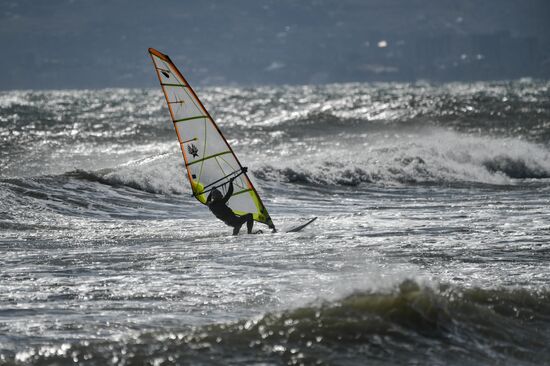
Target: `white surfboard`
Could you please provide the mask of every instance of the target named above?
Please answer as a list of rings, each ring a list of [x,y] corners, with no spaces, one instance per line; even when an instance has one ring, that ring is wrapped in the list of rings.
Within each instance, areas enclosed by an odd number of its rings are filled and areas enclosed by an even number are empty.
[[[312,223],[318,218],[316,217],[314,217],[303,223],[284,228],[283,231],[286,232],[298,232],[300,231]]]

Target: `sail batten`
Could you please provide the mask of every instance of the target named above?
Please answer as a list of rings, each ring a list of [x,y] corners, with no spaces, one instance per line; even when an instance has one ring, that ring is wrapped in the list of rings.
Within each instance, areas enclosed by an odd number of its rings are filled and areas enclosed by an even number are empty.
[[[187,85],[178,84],[166,83],[161,83],[162,86],[166,86],[179,87],[185,88],[189,86]]]
[[[240,215],[251,213],[256,221],[264,223],[274,229],[273,223],[249,176],[244,171],[233,150],[193,89],[167,55],[153,49],[149,50],[168,107],[181,148],[184,164],[194,197],[202,203],[206,203],[208,193],[214,189],[227,190],[229,180],[234,178],[234,191],[227,204],[235,214]]]
[[[224,151],[226,152],[221,152],[214,155],[204,157],[204,158],[197,160],[194,161],[186,165],[188,166],[205,161],[206,160],[218,157],[219,156],[227,154],[231,154],[231,151]]]
[[[184,118],[172,121],[175,123],[182,122],[195,119],[208,118],[207,116],[202,115],[200,116],[194,116],[186,118]],[[171,104],[175,104],[179,102],[171,102]]]

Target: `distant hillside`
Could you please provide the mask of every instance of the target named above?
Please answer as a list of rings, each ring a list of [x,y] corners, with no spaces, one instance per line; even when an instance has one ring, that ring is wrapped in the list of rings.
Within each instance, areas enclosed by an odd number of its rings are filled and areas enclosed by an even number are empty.
[[[412,80],[423,79],[441,81],[452,80],[505,79],[528,76],[550,78],[550,4],[548,0],[398,0],[232,0],[196,1],[166,0],[156,1],[134,0],[3,0],[0,4],[0,41],[4,57],[0,58],[0,88],[83,88],[153,86],[154,82],[146,50],[151,46],[169,54],[195,84],[321,83],[343,81]]]

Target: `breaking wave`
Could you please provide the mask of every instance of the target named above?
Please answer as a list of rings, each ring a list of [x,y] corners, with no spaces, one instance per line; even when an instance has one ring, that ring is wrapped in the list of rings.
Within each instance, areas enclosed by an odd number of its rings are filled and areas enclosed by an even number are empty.
[[[144,334],[132,340],[67,343],[26,350],[10,355],[15,362],[36,364],[55,363],[60,365],[83,361],[92,365],[107,364],[111,362],[130,365],[149,364],[202,364],[223,357],[225,364],[240,364],[254,361],[269,364],[356,364],[365,360],[391,362],[398,364],[409,363],[413,360],[418,363],[461,365],[486,362],[508,364],[541,364],[550,357],[550,334],[546,330],[550,324],[550,293],[542,291],[495,289],[458,289],[443,284],[434,288],[421,285],[411,280],[405,280],[393,289],[373,292],[358,292],[334,301],[326,301],[295,309],[228,324],[221,324]]]
[[[184,168],[181,161],[181,157],[170,154],[163,154],[152,157],[133,161],[114,168],[90,171],[79,170],[65,174],[68,176],[114,186],[125,186],[150,193],[161,194],[183,194],[186,190],[185,182],[187,178],[184,175]]]
[[[355,186],[365,183],[439,183],[468,182],[492,184],[511,184],[513,179],[533,179],[550,178],[550,151],[538,144],[512,139],[499,139],[462,135],[451,132],[439,132],[422,135],[417,135],[412,138],[400,138],[380,143],[366,143],[331,150],[309,156],[303,155],[297,158],[263,164],[255,173],[257,177],[263,179],[305,184],[325,184]]]
[[[550,151],[540,145],[515,139],[499,139],[461,135],[453,132],[441,131],[435,133],[375,142],[367,141],[326,149],[310,154],[297,154],[294,158],[253,161],[249,166],[254,178],[264,181],[319,185],[359,186],[363,184],[436,184],[464,183],[512,185],[516,179],[550,179]],[[87,182],[95,182],[115,187],[126,187],[154,194],[184,194],[188,192],[188,183],[178,152],[157,155],[133,161],[111,168],[90,171],[78,169],[58,176],[7,179],[15,186],[21,186],[21,195],[44,196],[46,190],[63,185],[69,178]]]

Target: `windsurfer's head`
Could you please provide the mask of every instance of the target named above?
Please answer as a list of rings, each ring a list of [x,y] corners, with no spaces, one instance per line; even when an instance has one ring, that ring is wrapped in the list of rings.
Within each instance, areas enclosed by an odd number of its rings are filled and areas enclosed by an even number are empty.
[[[212,192],[212,200],[217,201],[217,200],[221,200],[223,197],[222,193],[217,189],[214,189]]]

